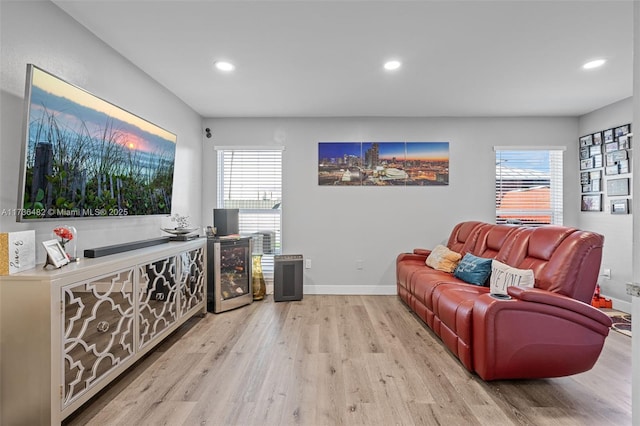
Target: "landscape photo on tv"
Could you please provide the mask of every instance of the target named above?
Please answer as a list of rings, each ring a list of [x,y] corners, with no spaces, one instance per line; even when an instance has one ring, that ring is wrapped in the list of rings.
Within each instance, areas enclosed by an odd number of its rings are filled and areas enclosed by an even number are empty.
[[[31,64],[27,68],[25,139],[17,220],[87,217],[136,216],[145,215],[171,215],[171,205],[176,143],[176,135],[52,75]]]

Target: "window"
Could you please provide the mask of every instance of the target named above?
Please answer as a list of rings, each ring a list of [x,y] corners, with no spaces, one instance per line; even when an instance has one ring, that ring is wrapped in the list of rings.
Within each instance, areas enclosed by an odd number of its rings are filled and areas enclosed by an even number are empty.
[[[536,226],[548,224],[555,224],[562,225],[563,217],[563,172],[562,168],[564,148],[543,148],[495,147],[496,181],[496,223],[512,223],[532,225]]]
[[[222,208],[239,208],[239,231],[241,235],[254,237],[254,253],[263,253],[262,262],[263,272],[267,281],[272,280],[273,268],[273,255],[281,253],[282,172],[282,149],[235,148],[217,148],[218,169],[217,174],[217,207]]]

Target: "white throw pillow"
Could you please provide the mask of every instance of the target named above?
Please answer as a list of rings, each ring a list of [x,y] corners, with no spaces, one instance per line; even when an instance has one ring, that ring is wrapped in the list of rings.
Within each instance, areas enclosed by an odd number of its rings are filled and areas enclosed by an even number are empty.
[[[507,287],[511,286],[526,287],[534,288],[535,280],[533,270],[530,269],[525,270],[512,267],[496,260],[492,260],[492,270],[490,280],[490,290],[491,294],[498,294],[507,295]]]

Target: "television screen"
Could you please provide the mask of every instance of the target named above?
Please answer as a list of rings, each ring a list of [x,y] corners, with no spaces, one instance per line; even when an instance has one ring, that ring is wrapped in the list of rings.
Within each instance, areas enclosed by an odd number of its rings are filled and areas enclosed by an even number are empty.
[[[153,215],[171,215],[171,206],[176,140],[176,135],[56,77],[29,63],[28,67],[25,97],[25,130],[17,221],[76,218]]]

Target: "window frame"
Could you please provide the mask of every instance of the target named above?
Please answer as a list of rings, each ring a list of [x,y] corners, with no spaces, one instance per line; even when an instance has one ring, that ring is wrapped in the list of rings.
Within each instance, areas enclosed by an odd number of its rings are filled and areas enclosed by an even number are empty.
[[[564,166],[566,146],[494,146],[495,174],[495,223],[504,223],[525,224],[529,226],[541,226],[546,224],[563,225],[564,216]],[[549,196],[548,209],[518,209],[506,210],[500,208],[506,193],[511,192],[515,194],[512,198],[518,197],[515,191],[533,191],[517,200],[521,202],[528,197],[539,202],[540,191],[534,194],[533,190],[543,190],[549,187]],[[509,168],[501,166],[508,160],[500,157],[501,152],[509,155],[522,156],[521,160],[525,166],[529,162],[532,167],[528,169],[523,167],[512,168],[512,178],[516,173],[523,176],[519,184],[517,179],[506,179],[503,170]],[[546,152],[550,155],[547,161],[549,170],[536,175],[537,171],[533,168],[537,160],[533,156],[529,159],[525,158],[527,152],[541,152]],[[535,217],[549,217],[549,223],[545,223],[544,219],[536,222]],[[510,191],[503,190],[506,181]],[[531,175],[522,172],[531,169]],[[520,215],[520,220],[516,217]],[[500,219],[501,215],[505,219]]]

